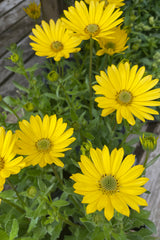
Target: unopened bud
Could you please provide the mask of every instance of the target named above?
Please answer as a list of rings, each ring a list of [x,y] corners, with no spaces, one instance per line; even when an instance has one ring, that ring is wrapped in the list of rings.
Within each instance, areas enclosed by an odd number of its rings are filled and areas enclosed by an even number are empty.
[[[10,58],[13,63],[17,63],[19,59],[19,55],[15,53],[13,53],[10,57]]]
[[[144,133],[143,136],[139,138],[143,148],[145,151],[154,151],[156,149],[157,145],[157,138],[155,138],[155,137],[151,135],[152,136],[144,136]]]
[[[59,75],[56,71],[52,70],[54,71],[50,71],[47,76],[48,80],[52,82],[57,81],[59,77]]]
[[[29,102],[27,103],[23,106],[25,110],[29,112],[34,110],[34,105],[31,103]]]
[[[33,186],[32,186],[28,188],[27,191],[27,196],[30,198],[35,198],[37,194],[37,189]]]

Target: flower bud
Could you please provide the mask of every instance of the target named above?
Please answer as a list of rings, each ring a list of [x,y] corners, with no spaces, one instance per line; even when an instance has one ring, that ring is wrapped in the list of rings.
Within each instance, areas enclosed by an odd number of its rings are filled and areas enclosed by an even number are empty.
[[[90,156],[90,148],[92,148],[92,144],[88,139],[87,142],[83,142],[81,146],[81,149],[82,155]]]
[[[34,105],[31,103],[29,102],[27,103],[23,106],[25,110],[29,112],[34,110]]]
[[[151,16],[150,15],[149,20],[150,25],[154,25],[155,23],[154,18],[155,17]]]
[[[54,71],[50,71],[47,76],[47,79],[52,82],[57,81],[59,77],[59,75],[56,71],[52,70]]]
[[[155,150],[157,146],[157,139],[159,138],[155,138],[155,137],[151,135],[149,136],[145,136],[143,133],[143,136],[139,138],[143,148],[145,151],[150,151],[150,152]]]
[[[19,55],[17,53],[13,53],[10,57],[10,58],[13,63],[17,63],[19,59]]]
[[[33,186],[32,186],[28,188],[27,191],[27,197],[31,198],[35,198],[37,194],[37,189]]]

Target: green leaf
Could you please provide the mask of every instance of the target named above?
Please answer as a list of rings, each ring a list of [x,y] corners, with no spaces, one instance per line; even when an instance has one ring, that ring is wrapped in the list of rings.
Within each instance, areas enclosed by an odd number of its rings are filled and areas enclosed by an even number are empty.
[[[84,131],[82,132],[84,133],[82,133],[84,137],[88,138],[86,139],[94,140],[95,138],[91,133]]]
[[[37,63],[32,66],[33,67],[26,68],[26,72],[32,72],[36,71],[39,67],[39,64]]]
[[[53,228],[51,225],[52,229],[52,233],[51,238],[50,240],[57,240],[60,235],[60,232],[61,234],[63,224],[60,222]]]
[[[5,68],[10,71],[23,75],[24,72],[25,71],[16,66],[12,67],[10,66],[6,66]]]
[[[15,239],[18,235],[19,228],[19,224],[17,220],[18,219],[13,219],[11,231],[9,238],[9,240],[11,240]]]
[[[9,240],[9,238],[6,232],[2,229],[0,229],[0,239],[3,240]]]
[[[29,234],[32,230],[32,229],[36,227],[38,221],[38,217],[34,219],[32,218],[28,229],[27,231]]]
[[[59,207],[68,206],[69,204],[70,203],[64,200],[57,200],[52,202],[52,206]]]
[[[13,199],[14,195],[15,197],[15,192],[12,190],[6,190],[2,192],[0,192],[0,197],[4,198],[5,199]]]
[[[14,86],[20,90],[23,91],[27,93],[29,93],[29,90],[25,87],[15,81],[13,81]]]

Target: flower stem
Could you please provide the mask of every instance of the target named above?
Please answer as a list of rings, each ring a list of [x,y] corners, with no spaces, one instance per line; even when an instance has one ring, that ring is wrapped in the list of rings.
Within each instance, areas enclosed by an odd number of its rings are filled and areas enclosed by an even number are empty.
[[[0,197],[1,200],[5,202],[19,211],[19,212],[24,213],[25,213],[25,210],[20,207],[12,202],[4,198]]]
[[[8,178],[7,181],[9,185],[13,190],[14,192],[15,190],[15,192],[23,207],[25,207],[26,206],[24,202],[20,196],[18,192],[14,186]]]
[[[58,173],[54,166],[55,165],[51,165],[51,167],[55,176],[59,182],[62,187],[63,187],[63,182]]]
[[[66,92],[66,91],[62,83],[58,80],[58,82],[64,93],[67,101],[68,103],[68,104],[72,110],[74,114],[77,118],[78,120],[78,117],[74,108],[71,101],[70,100],[70,99],[67,93]]]
[[[146,166],[149,156],[150,151],[146,151],[146,155],[145,160],[143,164],[144,168],[146,168]]]
[[[89,88],[90,102],[89,110],[90,114],[90,119],[91,119],[93,118],[92,113],[92,104],[93,106],[92,101],[92,66],[93,52],[93,45],[94,41],[91,37],[90,40],[90,57],[89,72]]]
[[[2,106],[3,107],[4,106],[5,107],[15,115],[19,122],[20,120],[20,119],[16,112],[3,100],[1,100]]]

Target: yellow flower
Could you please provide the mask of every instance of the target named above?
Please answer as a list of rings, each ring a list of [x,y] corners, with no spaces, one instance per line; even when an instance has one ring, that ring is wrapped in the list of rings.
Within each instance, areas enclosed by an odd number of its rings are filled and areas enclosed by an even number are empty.
[[[98,41],[99,44],[102,49],[98,50],[96,54],[96,55],[100,56],[104,54],[112,55],[116,53],[120,53],[129,47],[125,45],[127,41],[128,40],[126,31],[122,29],[121,31],[120,27],[118,27],[114,29],[115,31],[114,33],[109,36],[114,38],[110,39],[106,38],[100,38]]]
[[[42,21],[42,28],[38,25],[34,26],[36,27],[32,29],[32,31],[35,36],[31,35],[29,37],[36,43],[30,43],[31,46],[38,56],[45,56],[48,58],[53,57],[55,61],[60,61],[61,57],[68,58],[69,58],[70,54],[76,52],[80,51],[80,48],[76,48],[81,42],[81,40],[76,37],[72,35],[70,31],[65,29],[64,25],[59,18],[56,23],[51,19],[49,23],[49,24],[44,21]]]
[[[115,4],[116,6],[116,8],[118,8],[124,5],[125,5],[124,0],[104,0],[106,7],[108,4]],[[85,0],[85,2],[89,4],[91,1],[100,2],[103,0]]]
[[[6,133],[4,128],[2,127],[0,127],[0,168],[0,191],[2,191],[5,183],[6,178],[13,174],[17,174],[19,173],[21,169],[25,167],[25,163],[22,156],[15,158],[16,154],[15,149],[15,143],[17,139],[17,137],[16,136],[12,134],[11,130],[10,130]]]
[[[24,120],[18,124],[21,130],[17,130],[16,133],[18,137],[17,146],[17,152],[22,155],[27,155],[25,161],[27,166],[39,164],[40,167],[43,167],[49,164],[55,163],[58,166],[62,167],[64,166],[63,162],[58,157],[64,157],[64,152],[72,148],[67,148],[71,143],[75,141],[75,138],[70,136],[73,134],[73,128],[71,128],[66,131],[67,123],[63,123],[63,118],[57,119],[56,115],[49,116],[45,115],[42,121],[40,117],[41,116],[38,115],[30,117],[30,122]]]
[[[37,5],[35,2],[31,2],[27,8],[23,8],[23,9],[29,17],[33,19],[37,19],[40,18],[41,14],[41,4]]]
[[[78,2],[77,0],[75,3],[75,7],[72,6],[68,8],[68,11],[64,10],[64,15],[65,13],[66,18],[62,18],[62,20],[66,25],[66,27],[74,32],[77,36],[83,40],[86,40],[91,38],[96,39],[101,37],[105,37],[109,35],[113,32],[113,28],[115,27],[122,22],[124,22],[122,18],[118,19],[119,17],[122,13],[119,9],[114,12],[116,6],[112,4],[108,5],[104,10],[104,6],[105,2],[103,1],[99,3],[100,2],[97,2],[91,1],[89,7],[89,11],[86,5],[83,1]]]
[[[79,173],[74,174],[70,177],[76,182],[73,186],[76,194],[84,195],[82,203],[88,203],[86,210],[87,214],[95,212],[96,210],[100,211],[104,208],[104,214],[108,221],[114,216],[114,209],[118,212],[124,215],[129,216],[130,212],[129,207],[130,207],[138,212],[140,212],[139,205],[143,206],[147,206],[147,202],[142,198],[138,196],[146,191],[145,187],[141,187],[148,181],[148,178],[142,177],[138,178],[142,173],[144,169],[143,165],[132,166],[135,160],[135,156],[133,154],[127,155],[123,161],[124,151],[122,147],[118,150],[115,148],[110,154],[107,146],[103,146],[103,150],[90,148],[90,152],[91,160],[87,157],[85,155],[81,155],[81,162],[79,162],[79,165],[83,174]]]
[[[160,102],[155,100],[160,98],[160,88],[152,89],[158,82],[158,79],[152,80],[152,76],[150,75],[143,77],[145,71],[145,67],[141,67],[137,72],[138,66],[134,65],[131,69],[128,62],[123,63],[121,62],[118,67],[118,68],[114,65],[109,66],[107,70],[107,74],[103,71],[100,72],[100,76],[96,75],[96,79],[99,85],[94,85],[93,88],[96,94],[104,95],[102,97],[98,97],[94,100],[98,103],[98,107],[103,108],[101,116],[105,117],[116,110],[116,117],[118,125],[122,122],[122,118],[126,119],[131,125],[135,125],[135,120],[133,115],[138,118],[145,123],[145,119],[150,120],[154,120],[154,117],[150,114],[160,114],[155,110],[148,106],[160,106]]]

